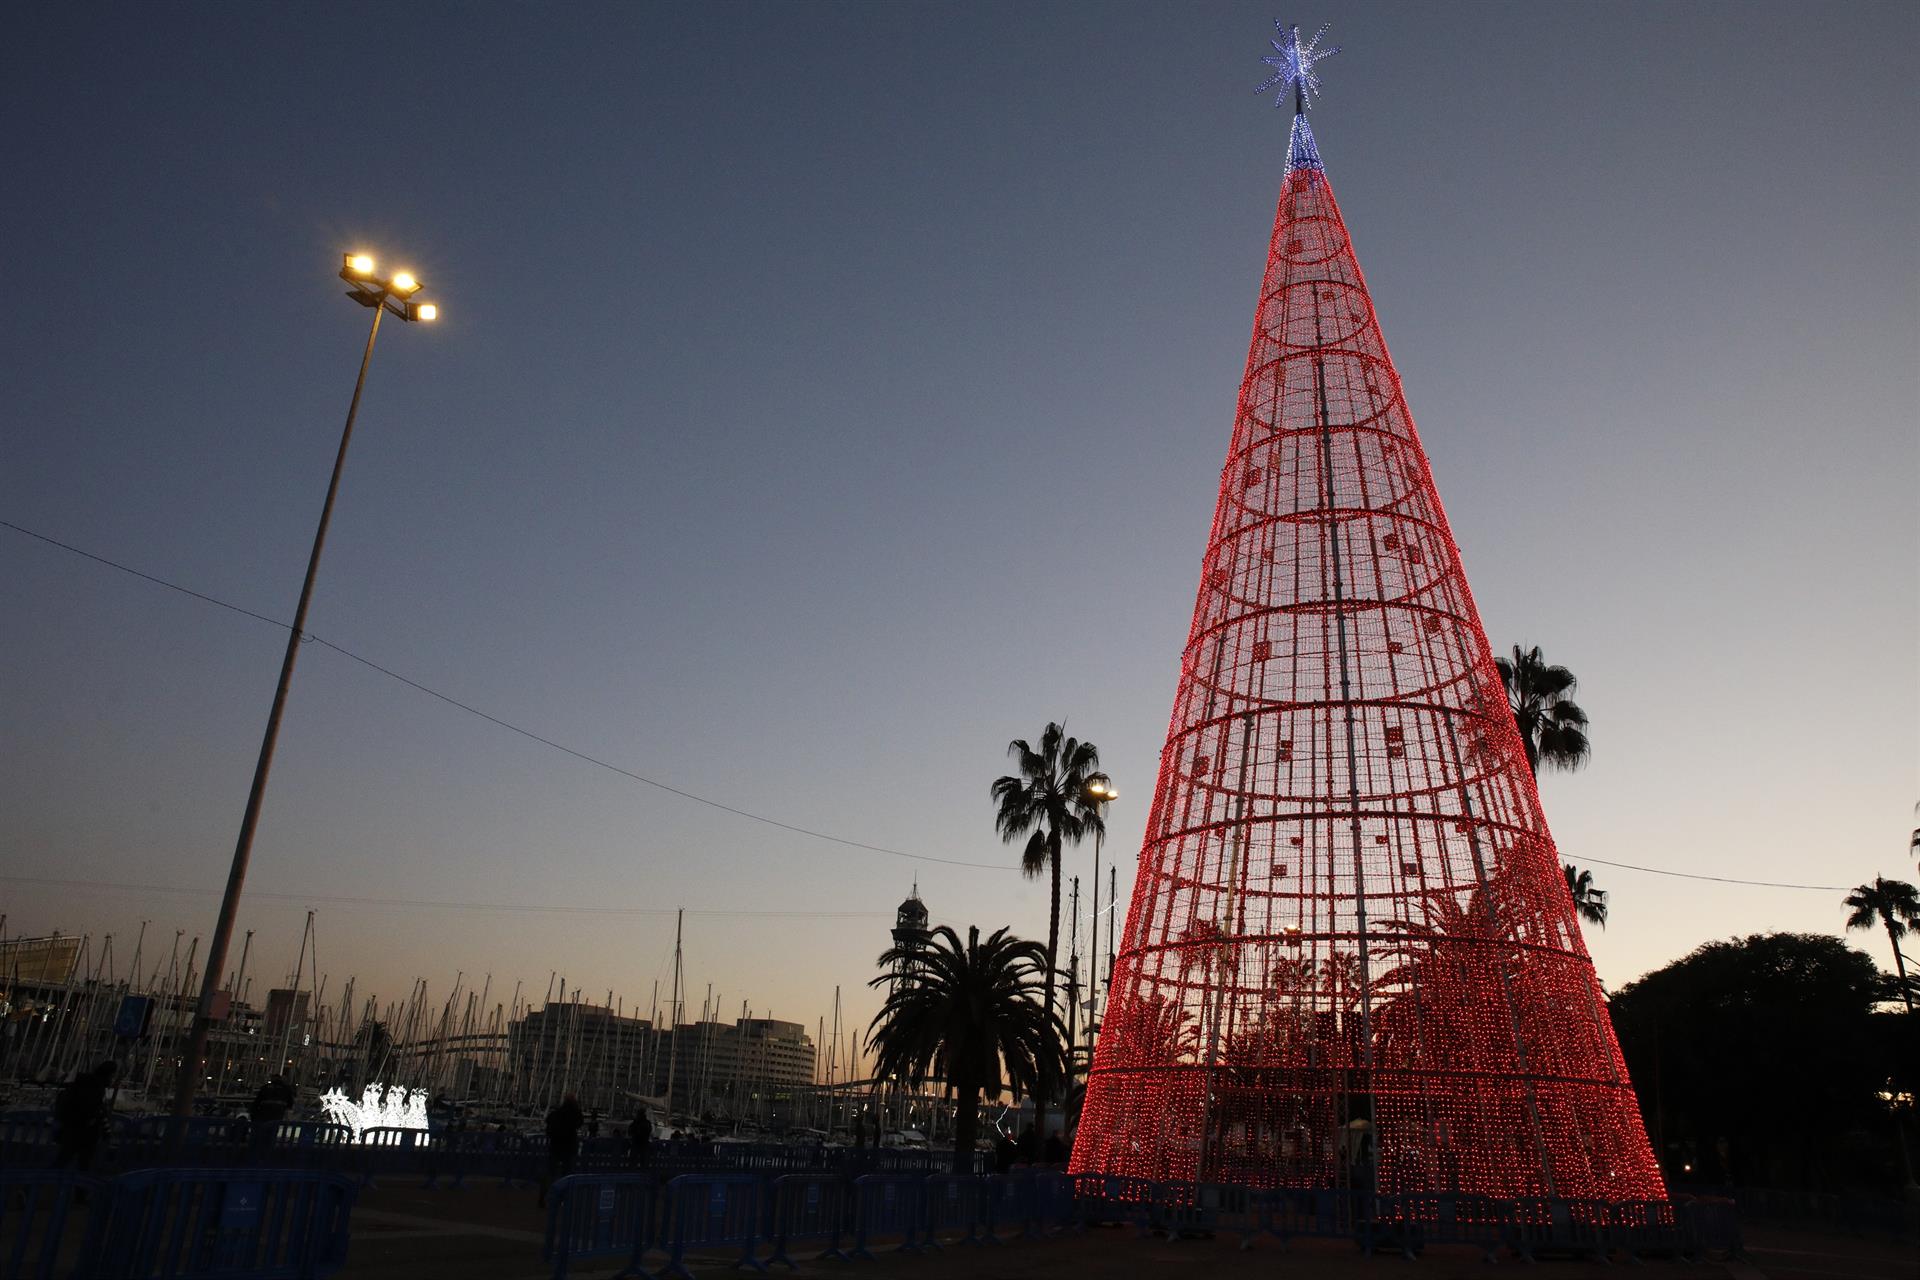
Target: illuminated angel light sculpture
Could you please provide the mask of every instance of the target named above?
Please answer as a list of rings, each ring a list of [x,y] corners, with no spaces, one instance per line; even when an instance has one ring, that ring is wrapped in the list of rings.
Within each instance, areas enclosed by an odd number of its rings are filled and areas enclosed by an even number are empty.
[[[355,1100],[337,1087],[321,1095],[319,1102],[323,1116],[327,1121],[349,1127],[353,1132],[353,1140],[360,1143],[367,1128],[392,1128],[427,1129],[429,1125],[427,1113],[427,1090],[394,1085],[368,1085]]]
[[[1306,115],[1315,62],[1333,53],[1283,27],[1267,89],[1290,90],[1294,112],[1285,174],[1246,368],[1133,895],[1071,1164],[1072,1170],[1252,1185],[1631,1200],[1665,1194],[1483,627]]]

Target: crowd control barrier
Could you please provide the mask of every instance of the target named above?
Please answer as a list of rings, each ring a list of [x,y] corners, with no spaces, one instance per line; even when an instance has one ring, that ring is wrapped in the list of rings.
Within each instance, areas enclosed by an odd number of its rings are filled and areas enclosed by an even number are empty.
[[[373,1127],[362,1131],[357,1150],[361,1186],[373,1187],[381,1176],[426,1175],[426,1156],[431,1142],[428,1130],[392,1127]]]
[[[1136,1177],[1090,1173],[1068,1175],[1080,1225],[1120,1223],[1134,1226],[1139,1234],[1146,1235],[1153,1229],[1157,1184],[1150,1180]]]
[[[993,1208],[1000,1179],[992,1175],[943,1175],[929,1175],[925,1180],[926,1215],[923,1224],[923,1243],[930,1248],[942,1248],[941,1234],[958,1232],[960,1244],[999,1243],[993,1232]]]
[[[572,1263],[586,1259],[625,1258],[626,1265],[614,1277],[645,1276],[644,1255],[658,1244],[657,1185],[648,1174],[577,1174],[558,1179],[549,1190],[548,1211],[542,1258],[553,1263],[553,1280],[564,1280]]]
[[[916,1252],[921,1248],[925,1213],[925,1177],[899,1174],[867,1174],[854,1179],[854,1246],[850,1257],[872,1260],[871,1243],[881,1239],[900,1237],[895,1252]]]
[[[0,1170],[0,1276],[10,1280],[53,1280],[65,1237],[85,1212],[80,1206],[85,1199],[99,1200],[105,1184],[91,1177],[67,1170],[10,1167]],[[98,1222],[89,1218],[81,1257],[90,1257],[97,1248]]]
[[[1696,1261],[1716,1253],[1724,1257],[1742,1256],[1743,1239],[1734,1201],[1725,1199],[1699,1199],[1680,1202],[1675,1206],[1679,1219],[1682,1248],[1687,1258]]]
[[[669,1256],[664,1273],[694,1280],[683,1259],[689,1249],[740,1249],[734,1267],[747,1266],[764,1273],[766,1265],[756,1257],[764,1223],[766,1183],[753,1174],[693,1174],[674,1177],[667,1185],[666,1226],[664,1244]]]
[[[1681,1248],[1678,1220],[1673,1203],[1661,1201],[1638,1201],[1609,1205],[1608,1233],[1613,1247],[1635,1262],[1647,1257],[1677,1254]]]
[[[51,1164],[54,1152],[54,1120],[50,1111],[15,1111],[0,1114],[0,1152],[9,1168]]]
[[[1158,1185],[1151,1209],[1151,1229],[1164,1233],[1170,1241],[1201,1235],[1233,1234],[1239,1236],[1239,1248],[1245,1251],[1265,1228],[1263,1193],[1241,1185],[1170,1183]]]
[[[228,1169],[148,1169],[122,1175],[108,1189],[93,1262],[78,1273],[94,1280],[147,1280],[148,1276],[182,1280],[221,1276],[252,1275],[317,1280],[337,1270],[346,1259],[355,1183],[343,1175],[305,1170]]]
[[[771,1186],[772,1204],[768,1237],[772,1250],[767,1263],[786,1265],[791,1271],[798,1268],[791,1255],[791,1247],[797,1244],[824,1246],[814,1258],[848,1261],[850,1256],[840,1246],[851,1225],[851,1205],[848,1182],[834,1174],[787,1174],[773,1179]]]
[[[472,1130],[452,1132],[434,1137],[425,1154],[426,1186],[435,1187],[444,1179],[450,1188],[460,1189],[468,1176],[498,1178],[501,1185],[530,1184],[537,1178],[544,1152],[536,1159],[521,1136],[502,1131]]]

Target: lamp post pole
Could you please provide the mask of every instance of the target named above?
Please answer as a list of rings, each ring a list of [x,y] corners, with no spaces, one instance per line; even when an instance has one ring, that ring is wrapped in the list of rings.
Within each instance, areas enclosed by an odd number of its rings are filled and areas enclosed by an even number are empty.
[[[1098,965],[1100,920],[1099,892],[1101,859],[1104,836],[1105,806],[1119,796],[1107,775],[1099,774],[1088,780],[1087,792],[1100,806],[1102,822],[1096,829],[1095,863],[1093,877],[1086,1036],[1088,1072],[1090,1078],[1095,1039],[1096,1017],[1099,995]],[[1109,946],[1111,950],[1111,926],[1109,926]]]
[[[437,318],[437,310],[405,300],[420,287],[405,272],[386,282],[372,278],[372,260],[350,255],[341,276],[356,286],[348,294],[372,309],[374,314],[316,532],[210,946],[205,971],[191,1028],[176,1074],[172,1113],[188,1117],[203,1074],[207,1044],[215,1019],[214,1010],[291,681],[343,469],[381,321],[391,307],[405,320]]]

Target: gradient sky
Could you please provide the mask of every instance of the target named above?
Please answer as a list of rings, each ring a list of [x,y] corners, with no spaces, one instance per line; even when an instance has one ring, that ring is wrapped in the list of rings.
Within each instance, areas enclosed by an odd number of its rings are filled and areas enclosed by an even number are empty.
[[[858,1013],[893,909],[916,878],[936,919],[1044,935],[1046,893],[994,839],[987,791],[1008,742],[1060,717],[1097,744],[1123,792],[1107,847],[1131,877],[1185,636],[1284,158],[1286,117],[1255,98],[1272,17],[1336,23],[1315,127],[1496,649],[1524,640],[1576,670],[1594,729],[1592,766],[1543,784],[1563,856],[1821,886],[1904,875],[1917,765],[1919,220],[1913,5],[968,5],[13,7],[0,56],[6,307],[0,517],[283,620],[290,617],[364,332],[333,273],[345,248],[417,270],[446,319],[382,332],[309,630],[463,701],[624,768],[803,826],[990,869],[917,862],[828,844],[691,804],[518,737],[314,644],[302,652],[242,915],[263,980],[292,968],[304,906],[317,908],[320,968],[397,999],[419,973],[443,996],[457,972],[646,1001],[673,944],[672,907],[688,918],[691,991],[813,1024],[840,983]],[[0,529],[0,899],[10,933],[112,931],[121,965],[144,917],[149,951],[210,929],[284,642],[274,629]],[[1615,986],[1710,939],[1764,929],[1839,930],[1841,894],[1707,884],[1594,866],[1615,915],[1588,943]],[[394,900],[598,908],[596,912],[402,906]],[[1885,938],[1854,937],[1884,967]]]

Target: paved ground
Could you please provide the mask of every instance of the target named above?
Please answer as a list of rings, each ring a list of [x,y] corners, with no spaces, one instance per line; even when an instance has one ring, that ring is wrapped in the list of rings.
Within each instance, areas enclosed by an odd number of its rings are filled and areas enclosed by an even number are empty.
[[[874,1280],[1119,1280],[1137,1276],[1192,1277],[1196,1280],[1269,1280],[1279,1270],[1292,1280],[1346,1280],[1378,1274],[1384,1280],[1404,1273],[1410,1280],[1483,1280],[1490,1273],[1475,1250],[1433,1249],[1414,1264],[1395,1256],[1364,1257],[1345,1241],[1299,1240],[1284,1252],[1274,1240],[1260,1241],[1243,1253],[1232,1239],[1169,1242],[1137,1237],[1131,1230],[1105,1229],[1050,1240],[1009,1242],[999,1247],[951,1246],[937,1255],[881,1255],[875,1263],[808,1262],[800,1274],[822,1276],[845,1273]],[[355,1213],[352,1253],[343,1280],[400,1280],[444,1276],[470,1280],[535,1280],[550,1273],[539,1260],[544,1218],[530,1191],[480,1187],[458,1191],[391,1185],[364,1192]],[[1920,1259],[1892,1243],[1769,1231],[1750,1232],[1747,1260],[1710,1268],[1656,1260],[1634,1270],[1635,1277],[1704,1280],[1723,1274],[1741,1280],[1920,1280]],[[1622,1275],[1614,1266],[1549,1260],[1530,1270],[1544,1280],[1591,1280]],[[729,1258],[696,1259],[692,1268],[699,1277],[731,1275]],[[572,1274],[590,1278],[610,1276],[617,1267],[577,1267]]]

